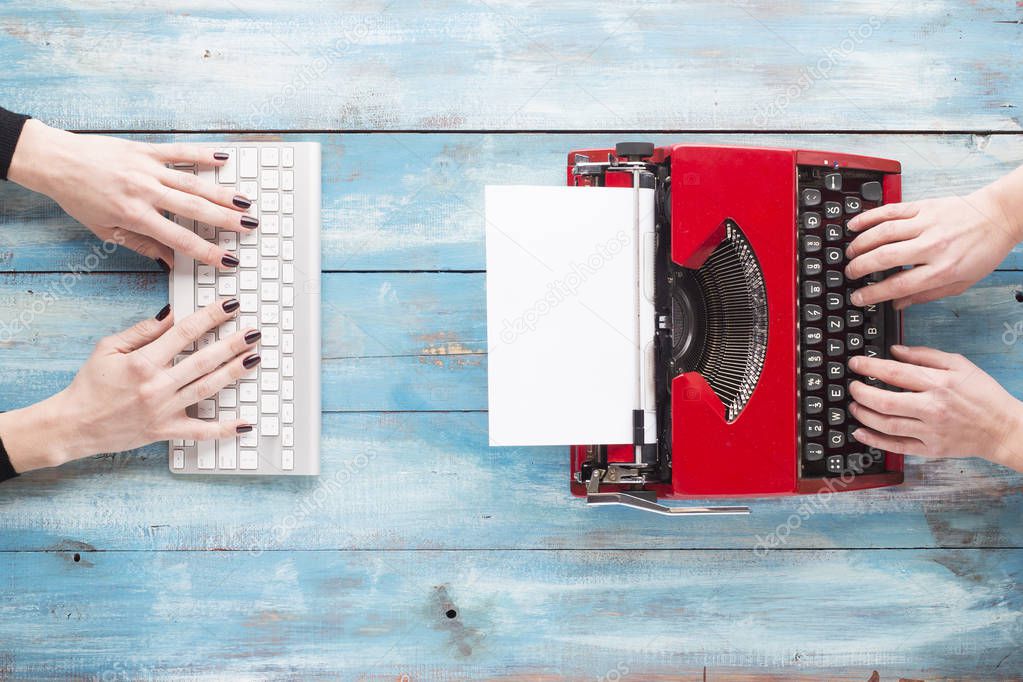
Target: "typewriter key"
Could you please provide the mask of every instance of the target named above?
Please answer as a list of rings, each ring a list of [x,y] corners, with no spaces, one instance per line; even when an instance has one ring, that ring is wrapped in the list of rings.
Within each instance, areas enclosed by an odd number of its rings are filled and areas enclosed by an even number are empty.
[[[854,333],[847,334],[846,340],[847,348],[851,351],[858,351],[864,346],[864,340],[861,335]]]
[[[838,362],[829,362],[827,366],[827,374],[829,380],[835,380],[842,379],[844,376],[845,364]]]
[[[860,212],[862,208],[862,203],[859,197],[853,196],[847,196],[845,199],[845,212],[848,214],[854,214]]]
[[[838,173],[830,173],[824,176],[824,184],[827,189],[833,191],[840,191],[842,188],[842,176]]]
[[[842,455],[831,455],[827,458],[826,465],[827,470],[829,473],[840,474],[843,470],[844,459]]]
[[[818,350],[808,350],[804,352],[804,366],[807,368],[817,368],[823,364],[823,353]]]
[[[804,375],[804,386],[807,391],[813,391],[820,390],[824,384],[823,378],[820,374],[812,373],[808,373]]]
[[[825,217],[830,218],[836,218],[842,215],[842,205],[837,202],[824,202],[823,208]]]
[[[827,445],[832,448],[842,448],[845,444],[845,435],[842,431],[832,430],[828,434]]]
[[[819,321],[823,316],[823,310],[819,305],[811,304],[807,304],[803,306],[803,316],[805,321],[810,322]]]
[[[807,212],[802,214],[801,218],[804,229],[815,229],[821,226],[821,217],[819,213],[813,212]]]
[[[806,414],[817,414],[822,412],[824,404],[822,398],[815,396],[807,396],[804,401],[805,407]]]
[[[845,350],[845,346],[844,342],[838,339],[828,339],[826,346],[827,355],[833,357],[843,355]]]
[[[827,391],[829,401],[834,402],[839,402],[843,400],[845,396],[845,387],[840,384],[832,384],[828,386]]]
[[[804,329],[804,342],[808,345],[815,345],[820,343],[823,339],[823,333],[820,328],[808,327]]]
[[[842,249],[835,247],[830,247],[825,250],[825,260],[830,265],[840,264],[843,260],[843,253]]]
[[[822,241],[820,235],[804,235],[803,240],[803,247],[804,253],[815,253],[820,251],[822,247]]]
[[[844,304],[844,299],[842,295],[837,293],[828,293],[826,297],[826,305],[828,310],[837,310],[842,308]]]
[[[841,225],[835,224],[828,224],[825,229],[825,239],[830,242],[842,241],[843,236],[843,229]]]
[[[805,298],[815,298],[820,296],[823,292],[823,286],[819,281],[813,280],[806,280],[803,284],[803,294]]]
[[[863,315],[861,311],[851,309],[846,311],[846,322],[849,327],[857,327],[861,325],[863,321]]]
[[[806,461],[818,461],[823,458],[824,450],[821,444],[815,443],[806,443],[804,447],[804,453]]]
[[[837,288],[842,286],[844,281],[844,277],[841,271],[833,270],[827,270],[825,277],[825,282],[828,288]]]
[[[806,258],[803,262],[803,266],[804,274],[810,276],[819,275],[823,269],[823,265],[820,259],[814,258]]]
[[[867,325],[864,329],[864,337],[867,339],[873,339],[879,337],[879,328],[875,325]]]
[[[828,423],[832,426],[839,426],[844,423],[846,414],[844,409],[839,408],[828,408]]]
[[[865,200],[875,202],[881,201],[882,197],[882,186],[880,182],[873,181],[875,182],[866,182],[861,185],[861,194]]]
[[[805,432],[807,437],[814,437],[822,435],[824,431],[824,427],[823,422],[816,420],[807,420],[805,424]]]
[[[809,207],[819,205],[822,199],[822,196],[820,190],[811,188],[807,188],[802,191],[802,199],[803,205]]]

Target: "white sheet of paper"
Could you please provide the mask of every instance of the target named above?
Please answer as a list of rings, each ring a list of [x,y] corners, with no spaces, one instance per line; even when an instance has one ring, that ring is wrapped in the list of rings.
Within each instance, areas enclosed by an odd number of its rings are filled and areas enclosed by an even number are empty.
[[[553,445],[632,442],[632,414],[636,401],[635,245],[633,235],[635,196],[630,188],[487,186],[486,191],[486,235],[489,427],[490,445]]]

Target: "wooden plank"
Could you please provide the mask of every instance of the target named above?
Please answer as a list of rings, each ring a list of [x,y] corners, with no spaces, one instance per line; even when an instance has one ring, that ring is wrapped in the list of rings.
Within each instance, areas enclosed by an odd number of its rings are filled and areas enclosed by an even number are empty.
[[[275,2],[247,2],[243,8],[211,0],[189,3],[187,10],[144,4],[127,16],[115,0],[54,5],[19,0],[0,7],[0,61],[7,68],[0,98],[6,107],[33,113],[65,127],[96,129],[566,130],[686,129],[691,130],[1020,130],[1023,92],[1019,58],[1020,8],[1005,0],[983,0],[951,8],[945,3],[902,5],[881,0],[835,6],[822,13],[816,2],[765,3],[565,1],[556,5],[453,1],[436,8],[384,0],[290,7],[285,15]]]
[[[164,677],[414,680],[834,680],[863,682],[877,671],[881,680],[1018,680],[1021,666],[1023,550],[969,551],[940,550],[779,552],[753,562],[742,553],[714,551],[482,552],[203,552],[90,552],[70,546],[50,553],[4,553],[0,558],[6,596],[0,607],[0,659],[6,677],[25,679],[132,679]]]
[[[330,273],[323,276],[323,403],[325,411],[486,410],[485,276],[480,273]],[[124,328],[159,309],[167,301],[163,275],[156,274],[97,274],[80,277],[62,294],[66,274],[0,274],[0,405],[13,406],[44,398],[66,385],[99,338]],[[1023,278],[1019,272],[996,272],[962,296],[910,309],[906,315],[906,341],[965,354],[1017,396],[1023,395],[1023,308],[1016,295],[1023,290]]]
[[[821,148],[893,157],[903,161],[906,199],[968,193],[1023,163],[1023,135],[976,136],[966,135],[719,135],[662,134],[594,135],[355,134],[286,136],[319,141],[323,146],[323,268],[329,270],[482,270],[484,266],[483,228],[484,224],[483,189],[484,184],[563,184],[566,153],[573,148],[612,146],[624,137],[648,139],[662,145],[681,142]],[[48,200],[11,185],[0,183],[0,271],[108,270],[157,270],[157,265],[123,250],[94,264],[88,255],[98,242]],[[1023,269],[1023,247],[1018,247],[1002,267]],[[208,135],[175,137],[184,140],[219,139]],[[153,136],[142,139],[165,141],[170,137]]]
[[[308,479],[177,477],[167,471],[166,446],[155,445],[133,452],[82,460],[62,468],[34,472],[0,485],[0,550],[45,550],[69,543],[103,550],[464,549],[599,549],[736,548],[746,550],[750,562],[774,548],[1023,547],[1021,475],[978,460],[911,460],[904,487],[812,497],[749,499],[752,516],[678,520],[622,508],[588,508],[568,491],[568,448],[488,448],[485,413],[332,413],[323,415],[322,476]]]

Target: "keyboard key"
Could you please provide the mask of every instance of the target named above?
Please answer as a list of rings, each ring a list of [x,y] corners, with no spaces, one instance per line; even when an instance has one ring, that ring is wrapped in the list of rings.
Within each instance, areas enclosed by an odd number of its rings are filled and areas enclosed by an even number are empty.
[[[823,269],[823,265],[820,259],[814,258],[807,258],[803,260],[803,271],[806,276],[814,276],[821,273]]]
[[[256,405],[248,404],[242,404],[239,409],[239,417],[243,422],[254,425],[259,421],[258,412]]]
[[[256,450],[248,449],[243,448],[240,452],[239,459],[239,468],[243,470],[258,470],[258,454]]]
[[[279,345],[279,338],[280,332],[278,327],[270,327],[262,328],[262,337],[260,340],[260,345],[268,347],[274,347]]]
[[[281,219],[281,234],[285,237],[292,237],[294,234],[294,218],[289,216],[283,216]]]
[[[264,257],[277,257],[279,254],[279,238],[275,237],[264,237],[260,243],[260,254]]]
[[[845,214],[854,214],[859,213],[862,209],[862,203],[860,198],[855,196],[845,196]]]
[[[854,333],[847,334],[846,341],[847,347],[850,352],[857,351],[863,348],[864,342],[862,335]]]
[[[290,447],[294,446],[294,428],[291,426],[283,426],[281,430],[281,439],[283,447]]]
[[[233,408],[237,407],[237,401],[238,397],[236,388],[225,388],[218,392],[218,401],[221,408]]]
[[[173,469],[184,469],[184,451],[181,449],[174,449],[173,451],[172,464]]]
[[[253,147],[245,147],[240,149],[239,166],[239,174],[241,178],[253,178],[257,177],[257,149]]]
[[[281,398],[284,400],[294,400],[294,383],[291,379],[282,381],[281,394]]]
[[[254,290],[258,288],[258,277],[256,272],[252,270],[242,270],[240,273],[240,290]]]
[[[844,466],[844,459],[842,455],[830,455],[826,461],[826,468],[829,473],[838,474],[842,473]]]
[[[260,299],[263,301],[279,301],[280,287],[278,283],[274,281],[264,281],[261,286],[260,293]]]
[[[804,329],[804,343],[807,345],[815,345],[821,343],[823,339],[823,333],[820,328],[808,327]]]
[[[859,327],[863,321],[863,316],[862,312],[854,309],[846,310],[846,322],[849,327]]]
[[[280,405],[278,396],[274,393],[262,394],[260,401],[261,409],[262,414],[277,414],[280,410]]]
[[[880,331],[878,326],[874,324],[871,324],[864,327],[864,337],[871,340],[876,338],[880,335]]]
[[[285,193],[281,198],[281,212],[285,214],[292,214],[294,211],[294,195],[290,193]]]
[[[239,253],[240,266],[243,268],[255,268],[257,265],[258,257],[256,249],[248,248],[242,248]]]
[[[804,388],[808,391],[813,391],[820,390],[824,385],[823,377],[819,374],[815,373],[806,373],[804,376]]]
[[[214,302],[216,298],[215,289],[212,287],[199,287],[196,292],[196,303],[197,307],[203,307],[209,305]]]
[[[241,447],[258,447],[258,434],[256,430],[252,430],[239,436],[238,440]]]
[[[819,213],[813,212],[806,212],[801,215],[801,221],[804,229],[815,229],[820,227],[821,223],[821,217]]]
[[[293,356],[284,356],[281,361],[281,372],[284,377],[294,377],[294,360]]]
[[[806,443],[804,446],[804,455],[806,460],[811,462],[815,461],[819,461],[823,458],[824,450],[820,444],[816,443]]]
[[[258,391],[255,382],[251,381],[244,381],[239,383],[239,397],[242,402],[251,403],[256,401],[258,396]]]
[[[215,283],[216,271],[213,266],[202,264],[196,264],[196,283],[200,285],[211,285]]]
[[[267,214],[262,217],[259,228],[260,233],[265,234],[277,234],[279,230],[279,216],[275,214]]]
[[[842,286],[844,282],[844,277],[842,271],[832,270],[828,270],[825,275],[825,283],[828,288],[838,288]]]
[[[282,338],[281,349],[282,353],[289,354],[294,353],[294,335],[291,333],[284,333]]]
[[[837,316],[828,316],[826,323],[826,327],[829,333],[836,333],[841,332],[844,328],[844,318]]]
[[[277,212],[280,207],[280,195],[276,192],[263,192],[260,201],[260,210],[264,212]]]
[[[804,253],[815,253],[820,251],[822,247],[822,238],[818,235],[807,234],[803,236],[802,243]]]
[[[260,174],[260,188],[266,190],[275,190],[279,188],[280,180],[279,171],[272,169],[264,169]]]
[[[844,256],[842,249],[835,247],[828,247],[825,251],[825,260],[828,265],[836,265],[842,263]]]
[[[830,384],[827,389],[827,397],[830,402],[840,402],[844,400],[845,394],[845,387],[840,384]]]
[[[806,420],[805,425],[805,435],[810,438],[817,437],[823,434],[824,430],[824,423],[818,420]]]
[[[823,353],[818,350],[806,350],[804,353],[804,366],[811,369],[819,367],[823,364],[824,358]]]
[[[837,449],[843,447],[845,443],[845,435],[842,431],[832,430],[828,432],[827,443],[828,446],[833,449]]]
[[[833,408],[828,408],[828,424],[831,426],[839,426],[844,424],[846,416],[845,410],[840,408]]]
[[[294,404],[290,402],[286,402],[281,405],[281,419],[283,424],[293,424],[294,420]]]
[[[801,197],[803,205],[809,207],[819,205],[822,199],[822,195],[820,190],[812,188],[802,189]]]
[[[817,414],[822,412],[824,408],[824,402],[819,396],[807,396],[804,400],[804,409],[807,414]]]
[[[827,376],[830,381],[838,380],[844,378],[845,364],[840,362],[829,362],[827,366]]]
[[[286,168],[291,168],[294,164],[294,149],[290,147],[285,147],[281,149],[281,165]]]
[[[866,201],[878,202],[882,200],[882,186],[880,182],[874,181],[870,182],[865,182],[861,187],[861,194]]]
[[[218,278],[218,294],[221,296],[233,296],[237,293],[238,279],[233,275],[229,275]]]
[[[282,297],[281,302],[283,306],[288,307],[292,307],[294,304],[294,287],[288,286],[282,287]]]
[[[274,371],[262,371],[260,374],[260,387],[263,392],[277,392],[280,384],[279,373]]]
[[[230,251],[236,250],[237,246],[237,233],[230,231],[221,231],[218,236],[218,244],[224,249]]]
[[[294,314],[292,309],[284,309],[281,314],[281,328],[286,331],[292,331],[294,328]]]
[[[803,320],[809,322],[814,322],[820,320],[823,316],[823,310],[819,305],[809,304],[803,305]]]
[[[258,299],[255,293],[241,293],[239,296],[240,308],[241,312],[248,313],[256,312],[258,308]]]
[[[807,280],[803,282],[803,294],[804,298],[815,298],[820,296],[823,292],[823,286],[818,280]]]
[[[211,470],[215,468],[216,460],[215,447],[216,449],[216,441],[199,441],[197,444],[197,468],[204,470]]]
[[[840,173],[829,173],[824,176],[824,184],[827,189],[833,191],[840,191],[842,188],[842,177]]]
[[[294,261],[294,242],[291,240],[284,240],[282,243],[281,253],[281,257],[286,261]]]
[[[272,259],[263,259],[260,264],[260,277],[264,280],[272,280],[278,278],[280,269],[280,262]]]
[[[829,219],[839,218],[842,214],[842,205],[837,202],[830,201],[824,203],[823,208],[825,217]]]
[[[197,406],[197,417],[200,419],[214,419],[216,415],[216,404],[215,400],[209,399],[200,400]]]
[[[264,369],[279,369],[279,353],[277,349],[267,348],[262,348],[260,354],[262,358],[261,364]]]
[[[274,167],[279,165],[279,150],[275,147],[269,146],[261,148],[261,165],[264,167]]]
[[[262,419],[260,426],[260,432],[262,436],[275,436],[279,435],[279,427],[280,429],[279,417],[275,416],[267,416]]]
[[[224,165],[217,169],[217,179],[220,184],[229,184],[234,185],[237,181],[237,152],[236,148],[223,148],[216,151],[227,152],[228,158]]]
[[[864,348],[864,355],[867,357],[879,357],[881,353],[880,349],[878,347],[871,345],[866,345]]]
[[[829,339],[826,344],[826,352],[829,357],[834,357],[844,355],[845,345],[843,341],[838,339]]]
[[[278,305],[269,303],[263,305],[260,311],[260,319],[262,324],[273,325],[278,324],[280,312]]]
[[[293,171],[286,170],[281,172],[281,189],[287,191],[292,191],[294,188],[294,176]]]
[[[294,450],[286,449],[282,450],[281,465],[282,470],[289,471],[294,469]]]
[[[829,311],[838,310],[844,306],[844,299],[842,295],[837,293],[828,293],[825,298],[825,305]]]
[[[828,223],[825,229],[825,237],[826,241],[831,242],[841,241],[844,235],[841,225]]]

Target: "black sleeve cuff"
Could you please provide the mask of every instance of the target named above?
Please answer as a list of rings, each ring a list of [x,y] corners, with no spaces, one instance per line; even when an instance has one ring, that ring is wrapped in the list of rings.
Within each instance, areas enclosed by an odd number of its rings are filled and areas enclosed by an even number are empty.
[[[0,107],[0,179],[6,180],[10,164],[24,125],[29,116],[14,113]]]
[[[2,439],[0,439],[0,482],[16,477],[18,474],[11,463],[5,447],[3,444]]]

